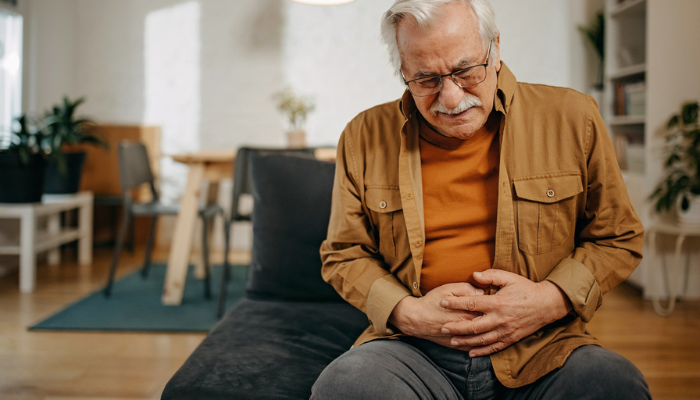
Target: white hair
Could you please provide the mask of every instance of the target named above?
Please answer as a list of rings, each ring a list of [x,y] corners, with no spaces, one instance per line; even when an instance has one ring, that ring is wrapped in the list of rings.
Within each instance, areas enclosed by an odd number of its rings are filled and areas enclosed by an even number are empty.
[[[397,76],[400,76],[401,62],[396,36],[396,28],[398,24],[405,16],[410,15],[414,17],[420,27],[426,27],[430,26],[443,5],[450,3],[457,3],[466,5],[473,11],[478,21],[480,34],[484,48],[488,47],[489,43],[497,38],[499,33],[495,21],[495,14],[488,0],[396,0],[392,6],[383,16],[381,23],[381,36],[387,47],[390,60]],[[492,56],[497,54],[498,50],[496,46],[492,50]]]

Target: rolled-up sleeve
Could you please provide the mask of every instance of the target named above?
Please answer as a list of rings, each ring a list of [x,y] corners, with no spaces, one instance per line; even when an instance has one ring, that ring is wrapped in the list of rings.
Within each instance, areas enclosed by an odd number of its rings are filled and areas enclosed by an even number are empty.
[[[368,211],[363,205],[364,180],[358,165],[356,144],[352,143],[351,134],[362,122],[356,119],[350,122],[341,136],[337,152],[335,180],[333,189],[331,213],[327,237],[320,249],[322,263],[322,276],[346,301],[367,314],[369,321],[377,332],[387,332],[387,322],[391,313],[398,302],[405,297],[410,295],[410,291],[391,273],[379,254],[377,238],[367,215]]]

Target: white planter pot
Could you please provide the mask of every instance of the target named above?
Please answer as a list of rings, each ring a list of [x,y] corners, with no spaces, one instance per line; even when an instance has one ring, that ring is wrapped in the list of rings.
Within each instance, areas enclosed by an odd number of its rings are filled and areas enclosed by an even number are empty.
[[[684,226],[691,226],[696,227],[700,226],[700,196],[690,197],[690,205],[689,209],[685,211],[681,209],[680,202],[681,204],[680,198],[677,204],[677,212],[680,224]]]
[[[305,130],[296,130],[287,132],[288,146],[290,148],[302,148],[306,146],[305,137]]]

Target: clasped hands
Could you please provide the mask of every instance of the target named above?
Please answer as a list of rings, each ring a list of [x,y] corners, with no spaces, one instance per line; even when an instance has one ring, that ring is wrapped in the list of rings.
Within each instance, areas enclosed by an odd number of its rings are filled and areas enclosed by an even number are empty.
[[[478,283],[500,287],[495,295],[485,295],[483,291],[467,283],[450,283],[435,288],[422,297],[409,296],[401,300],[394,309],[389,319],[391,323],[405,334],[429,340],[447,347],[468,351],[471,357],[485,356],[500,351],[545,326],[564,317],[572,308],[568,299],[558,286],[548,281],[536,283],[520,275],[496,269],[490,269],[480,273],[475,273],[474,278]]]

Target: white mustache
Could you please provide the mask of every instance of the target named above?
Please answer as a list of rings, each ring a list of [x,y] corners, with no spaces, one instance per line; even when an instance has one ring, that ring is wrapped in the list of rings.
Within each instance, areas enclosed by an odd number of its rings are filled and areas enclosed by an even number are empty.
[[[430,107],[429,111],[434,117],[439,113],[453,115],[458,114],[472,107],[478,107],[483,105],[479,98],[473,95],[465,93],[464,97],[458,106],[452,109],[447,109],[443,104],[439,103],[435,103]]]

